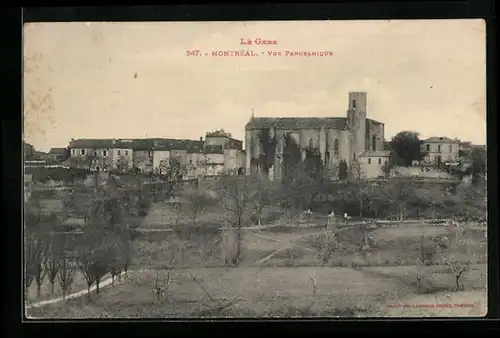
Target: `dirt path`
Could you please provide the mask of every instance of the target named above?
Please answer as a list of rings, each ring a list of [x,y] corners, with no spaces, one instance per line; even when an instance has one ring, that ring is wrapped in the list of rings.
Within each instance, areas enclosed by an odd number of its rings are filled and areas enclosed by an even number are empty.
[[[286,241],[281,241],[264,236],[262,234],[258,234],[254,233],[253,235],[257,235],[260,237],[268,239],[283,244],[282,248],[277,249],[272,253],[256,262],[254,264],[261,264],[270,259],[281,252],[293,246],[301,248],[307,251],[316,253],[319,251],[300,246],[294,243],[295,241],[311,236],[315,236],[323,234],[332,233],[336,234],[340,232],[353,229],[350,227],[345,227],[347,228],[342,228],[334,230],[325,230],[315,231],[310,233],[302,234],[296,237],[290,239]]]

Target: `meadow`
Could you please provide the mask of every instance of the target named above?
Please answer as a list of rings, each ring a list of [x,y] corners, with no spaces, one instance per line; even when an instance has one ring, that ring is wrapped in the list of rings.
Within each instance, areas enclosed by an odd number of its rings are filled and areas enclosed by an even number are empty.
[[[411,222],[392,222],[385,227],[370,220],[364,225],[356,221],[347,222],[315,213],[306,213],[297,208],[266,206],[261,209],[258,219],[250,217],[240,231],[240,252],[237,264],[227,262],[227,230],[228,211],[221,208],[216,198],[205,196],[200,207],[193,211],[193,198],[180,194],[179,198],[149,202],[147,214],[140,215],[136,212],[127,215],[126,222],[133,223],[132,259],[127,276],[96,293],[43,306],[27,308],[27,316],[33,318],[158,318],[224,316],[231,317],[328,316],[332,317],[429,316],[484,316],[487,308],[487,270],[486,227],[461,223],[459,227],[425,220],[415,220]],[[30,302],[59,297],[58,285],[53,296],[50,284],[45,279],[40,297],[36,297],[36,286],[31,285],[27,293]],[[74,207],[90,203],[84,194],[73,194],[72,208],[79,218],[84,217],[86,207]],[[71,291],[86,290],[86,284],[77,271]]]
[[[328,261],[324,261],[323,245],[328,236],[328,231],[321,228],[276,228],[244,231],[242,239],[242,261],[237,267],[224,265],[220,232],[214,230],[207,233],[194,232],[187,239],[173,232],[161,233],[153,232],[134,240],[134,259],[127,277],[115,285],[102,289],[101,293],[28,310],[28,316],[48,318],[173,317],[222,316],[369,316],[411,316],[428,311],[417,304],[470,304],[473,299],[473,308],[465,306],[448,309],[447,315],[484,315],[486,305],[486,248],[483,234],[478,231],[462,231],[457,237],[457,229],[427,225],[413,226],[396,225],[390,228],[380,228],[369,233],[373,241],[371,251],[361,251],[363,236],[357,228],[341,231],[336,241],[341,245]],[[429,265],[416,265],[421,255],[422,234],[425,238],[442,235],[449,239],[448,247],[437,254]],[[455,277],[441,257],[451,256],[462,262],[470,261],[470,265],[460,279],[460,291],[455,290]],[[467,295],[468,301],[435,301],[442,298],[444,293],[459,297]],[[158,282],[165,288],[160,297],[153,291]],[[278,252],[265,262],[260,261],[274,252]]]

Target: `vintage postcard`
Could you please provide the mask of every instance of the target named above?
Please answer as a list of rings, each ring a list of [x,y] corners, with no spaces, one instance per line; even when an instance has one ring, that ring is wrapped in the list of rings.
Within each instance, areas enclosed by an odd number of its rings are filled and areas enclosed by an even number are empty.
[[[214,317],[479,317],[487,314],[487,262],[486,59],[485,21],[481,20],[384,20],[372,21],[146,22],[29,23],[24,26],[24,301],[27,318],[191,318]]]

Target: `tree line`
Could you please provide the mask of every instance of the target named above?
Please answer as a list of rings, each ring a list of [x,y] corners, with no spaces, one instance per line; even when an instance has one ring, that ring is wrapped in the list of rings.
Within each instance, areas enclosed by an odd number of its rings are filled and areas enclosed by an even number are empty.
[[[37,286],[37,297],[39,297],[44,279],[48,278],[51,285],[51,293],[54,293],[56,282],[59,284],[63,298],[67,295],[78,271],[84,276],[90,294],[91,287],[95,284],[98,293],[101,280],[106,274],[110,273],[114,282],[115,277],[121,278],[122,271],[126,273],[130,265],[132,254],[131,235],[130,228],[126,221],[126,212],[120,196],[112,191],[103,190],[95,192],[88,210],[85,216],[85,226],[82,234],[70,234],[60,231],[61,219],[54,213],[45,213],[34,203],[26,202],[25,211],[24,244],[24,284],[26,293],[34,281]]]

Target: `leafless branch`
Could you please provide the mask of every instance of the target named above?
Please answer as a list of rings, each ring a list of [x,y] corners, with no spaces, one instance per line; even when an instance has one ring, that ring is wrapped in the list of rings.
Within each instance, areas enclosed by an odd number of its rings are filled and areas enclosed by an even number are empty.
[[[469,260],[465,263],[461,263],[454,259],[449,259],[451,258],[444,257],[445,262],[449,268],[451,273],[454,275],[456,284],[456,291],[459,291],[461,288],[460,283],[460,279],[465,272],[469,269],[471,261]]]
[[[190,272],[189,272],[191,279],[196,283],[209,299],[211,301],[213,301],[213,299],[211,295],[208,292],[205,287],[201,284],[199,280],[197,280],[195,275]]]
[[[63,300],[67,296],[70,287],[74,280],[75,267],[74,258],[66,255],[62,255],[57,262],[58,266],[59,273],[57,276],[58,281],[61,288]]]

